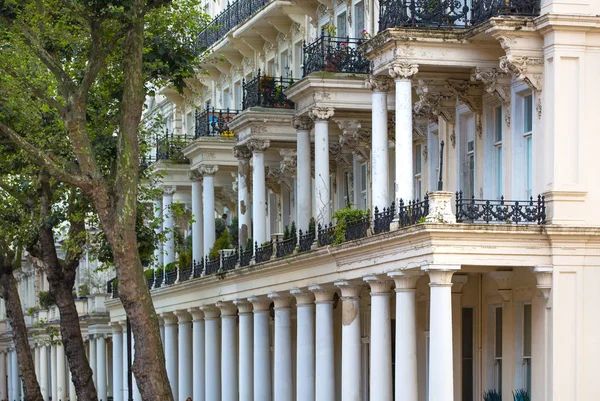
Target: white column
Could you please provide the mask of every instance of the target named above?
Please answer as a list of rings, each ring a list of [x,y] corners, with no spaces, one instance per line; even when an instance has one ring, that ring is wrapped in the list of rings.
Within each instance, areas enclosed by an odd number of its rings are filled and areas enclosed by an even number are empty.
[[[192,399],[198,401],[205,401],[205,336],[204,313],[198,308],[192,308],[188,311],[192,314],[192,322],[193,328],[192,332],[193,338],[192,344],[193,362],[193,366],[192,370],[193,374],[193,395]]]
[[[452,350],[453,346],[452,323],[451,288],[452,284],[451,279],[454,272],[459,270],[459,266],[446,266],[431,265],[423,268],[428,273],[430,281],[430,360],[436,363],[429,363],[429,399],[439,401],[454,401],[454,392],[453,355]]]
[[[248,148],[245,146],[234,146],[233,152],[238,161],[238,220],[239,244],[244,247],[246,247],[250,232],[251,214],[248,188],[250,169],[249,159],[252,155]]]
[[[312,286],[308,289],[315,294],[316,312],[316,317],[315,356],[316,365],[315,374],[315,401],[327,401],[335,399],[334,345],[333,330],[333,298],[334,292],[333,288],[318,286]]]
[[[370,400],[392,401],[393,397],[392,392],[392,365],[391,342],[390,288],[391,282],[375,276],[369,276],[364,278],[371,288],[371,313],[370,336],[370,372],[376,373],[370,375]]]
[[[334,108],[315,108],[310,111],[310,116],[315,122],[315,194],[316,218],[317,222],[326,225],[331,221],[330,204],[330,185],[329,162],[329,138],[328,131],[329,119],[334,116]]]
[[[253,297],[248,300],[253,303],[254,317],[254,329],[253,338],[254,344],[253,348],[254,354],[254,401],[271,401],[272,397],[271,378],[270,330],[269,325],[270,315],[269,310],[270,300],[263,298]]]
[[[297,181],[296,222],[297,228],[306,233],[308,230],[309,221],[312,215],[312,183],[311,172],[312,168],[311,157],[311,153],[310,132],[313,127],[313,122],[309,117],[305,116],[293,118],[292,124],[297,131]]]
[[[173,195],[176,190],[176,186],[163,187],[163,200],[162,204],[163,208],[163,229],[165,233],[166,239],[164,246],[164,255],[163,257],[165,266],[175,261],[174,234],[172,231],[173,227],[173,215],[171,210],[171,206],[173,202]]]
[[[244,300],[238,300],[234,302],[238,308],[239,316],[239,401],[254,401],[253,386],[253,325],[252,304]]]
[[[44,401],[48,401],[49,397],[48,384],[48,357],[47,353],[48,353],[46,345],[42,344],[40,347],[40,385],[42,396]]]
[[[134,374],[132,372],[132,382],[133,390],[132,392],[134,401],[142,401],[141,394],[137,381]],[[132,335],[131,339],[132,359],[132,364],[134,360],[135,362],[135,336]]]
[[[290,307],[292,298],[288,294],[272,293],[268,297],[274,301],[275,320],[274,341],[274,375],[273,379],[274,383],[274,401],[282,401],[293,400],[292,366],[291,335],[291,311]]]
[[[315,312],[314,295],[308,291],[296,288],[289,291],[296,297],[297,311],[296,366],[296,401],[315,401],[315,328],[314,324]]]
[[[215,210],[214,187],[214,176],[218,170],[218,165],[202,165],[199,170],[203,177],[203,218],[204,226],[203,231],[204,247],[204,256],[207,256],[214,244],[215,240]]]
[[[155,231],[159,235],[162,231],[163,222],[162,207],[162,199],[158,199],[154,201],[154,217],[158,224],[157,229],[156,227]],[[164,265],[163,253],[163,249],[162,242],[159,242],[154,252],[154,256],[156,260],[156,265],[160,267]]]
[[[123,384],[123,332],[122,328],[119,324],[113,323],[112,326],[112,361],[113,365],[112,374],[112,380],[113,388],[112,393],[113,397],[113,401],[124,401],[122,392]],[[76,401],[73,397],[70,401]]]
[[[376,206],[381,211],[390,204],[388,191],[389,185],[389,164],[388,141],[387,93],[390,88],[390,81],[387,76],[380,75],[376,76],[369,76],[366,81],[366,86],[372,90],[372,141],[371,172],[372,194],[373,214]]]
[[[106,334],[98,334],[97,337],[97,386],[98,397],[100,401],[107,401],[107,376],[106,361],[107,357],[106,352]]]
[[[238,382],[237,349],[237,307],[231,303],[225,303],[219,302],[217,305],[221,312],[221,389],[222,401],[238,401]]]
[[[174,314],[162,314],[165,324],[165,355],[167,375],[173,394],[174,400],[178,400],[178,355],[177,332],[178,334],[177,325],[177,318]]]
[[[7,382],[8,397],[9,401],[15,400],[13,389],[13,383],[12,376],[13,378],[12,367],[12,350],[9,348],[7,351]]]
[[[253,240],[260,245],[268,240],[266,229],[266,187],[265,174],[264,153],[271,143],[267,140],[253,139],[247,143],[248,148],[252,153],[252,193],[253,197],[252,202],[252,210]]]
[[[395,200],[403,199],[405,203],[414,199],[414,189],[413,182],[414,178],[413,163],[413,136],[412,113],[413,109],[412,98],[411,77],[415,75],[418,71],[418,66],[413,64],[405,63],[396,63],[389,70],[390,75],[395,79],[395,193]]]
[[[15,400],[21,400],[21,382],[20,373],[18,365],[18,358],[17,353],[15,348],[12,353],[11,363],[12,381],[13,392]]]
[[[6,377],[7,379],[6,358],[6,350],[2,350],[0,353],[0,399],[4,400],[8,399],[8,395],[6,390],[7,388],[7,382]],[[39,355],[39,346],[35,348],[38,350],[38,357]],[[41,388],[41,383],[40,386]]]
[[[219,309],[213,306],[202,306],[205,318],[205,401],[221,401],[221,381],[220,358],[220,340],[219,317],[220,313]]]
[[[35,371],[36,377],[39,384],[40,378],[40,347],[37,343],[34,346],[34,355]],[[5,399],[3,398],[0,397],[0,399]],[[2,391],[0,388],[0,392]]]
[[[175,314],[178,320],[178,397],[180,401],[185,401],[188,397],[192,397],[193,393],[193,385],[192,371],[193,367],[192,354],[192,328],[191,315],[186,311],[176,311]]]
[[[58,400],[57,381],[57,353],[56,344],[52,345],[51,344],[50,357],[51,381],[51,390],[52,400]],[[13,386],[14,388],[14,381]]]
[[[202,193],[202,177],[199,172],[193,170],[190,176],[192,183],[192,213],[194,220],[192,224],[192,260],[198,262],[202,260],[204,256],[203,227],[203,217],[204,217]]]
[[[395,341],[395,400],[418,401],[417,353],[416,300],[416,287],[420,272],[392,272],[387,275],[395,280],[396,304]]]
[[[341,362],[342,368],[342,401],[362,401],[362,374],[361,349],[362,345],[361,338],[360,309],[360,292],[362,287],[346,281],[339,281],[334,284],[340,288],[342,295],[342,358]]]
[[[122,372],[123,376],[122,383],[122,401],[129,401],[129,381],[128,376],[129,372],[128,359],[128,350],[130,345],[127,334],[127,322],[125,321],[118,322],[123,329],[123,365]],[[132,354],[132,363],[133,361],[133,352]]]
[[[164,319],[161,319],[163,318],[159,316],[158,318],[159,322],[159,329],[161,340],[162,347],[163,349],[163,353],[165,350],[165,334]]]
[[[57,370],[57,394],[58,400],[62,401],[66,400],[67,389],[66,385],[65,368],[65,353],[63,344],[59,343],[57,346],[56,358]],[[101,400],[106,401],[106,397]]]

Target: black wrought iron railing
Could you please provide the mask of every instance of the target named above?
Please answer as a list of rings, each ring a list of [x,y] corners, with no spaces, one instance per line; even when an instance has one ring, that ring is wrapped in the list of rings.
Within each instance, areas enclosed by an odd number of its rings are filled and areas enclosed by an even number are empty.
[[[218,271],[220,267],[221,258],[219,257],[215,259],[210,259],[209,260],[208,255],[205,260],[205,273],[206,275],[210,275],[218,272]]]
[[[207,107],[203,110],[196,110],[195,115],[195,138],[211,136],[228,137],[233,137],[234,133],[229,128],[229,124],[231,121],[241,111],[233,109],[216,109],[213,107]]]
[[[155,277],[154,288],[159,288],[162,286],[164,279],[164,272],[162,271],[156,271],[155,269]]]
[[[527,16],[537,16],[540,12],[540,0],[407,0],[381,0],[380,8],[379,31],[395,27],[424,28],[467,28],[481,23],[492,17],[502,15]]]
[[[173,270],[165,272],[165,285],[170,285],[174,284],[177,279],[177,269],[173,269]]]
[[[298,252],[302,252],[309,251],[311,248],[316,236],[314,230],[313,231],[309,231],[304,234],[303,234],[302,230],[299,230]]]
[[[400,227],[404,227],[424,222],[425,217],[429,214],[429,199],[427,193],[422,201],[418,199],[414,201],[409,201],[408,204],[404,204],[404,202],[401,198],[399,201],[399,211],[398,215]]]
[[[178,282],[183,282],[189,280],[191,277],[192,270],[192,266],[191,265],[187,267],[182,269],[181,268],[177,269],[179,270],[178,278]]]
[[[294,84],[294,79],[281,77],[277,78],[266,75],[262,75],[259,69],[257,76],[248,81],[243,80],[243,109],[245,110],[251,107],[259,107],[274,108],[293,109],[295,106],[293,102],[287,99],[284,90]]]
[[[187,163],[190,161],[183,155],[183,149],[189,145],[194,140],[190,136],[184,135],[175,135],[174,133],[167,130],[165,134],[156,138],[156,149],[154,161],[165,160],[181,163]]]
[[[204,269],[204,261],[203,259],[199,261],[193,261],[192,266],[193,264],[193,275],[192,273],[193,278],[197,278],[201,277]]]
[[[253,15],[272,0],[237,0],[227,6],[228,7],[215,17],[199,35],[197,43],[198,51],[202,51],[210,47],[220,39],[226,36],[228,32],[246,20]]]
[[[369,74],[371,70],[370,63],[358,50],[358,46],[365,40],[349,37],[343,38],[330,36],[323,28],[320,37],[311,43],[303,45],[303,77],[315,72],[332,72]]]
[[[239,256],[240,267],[244,267],[249,265],[252,259],[253,254],[253,250],[251,246],[247,248],[249,249],[243,250],[240,246],[240,258]]]
[[[153,288],[155,279],[153,274],[153,276],[146,279],[147,283],[147,287],[149,290]]]
[[[381,212],[376,205],[374,209],[373,232],[377,234],[390,231],[390,226],[395,216],[395,204],[396,203],[392,202],[391,206],[386,208],[384,207]]]
[[[527,223],[546,224],[546,213],[545,198],[539,194],[536,201],[532,196],[529,200],[523,201],[506,200],[502,197],[496,200],[475,199],[473,196],[471,199],[463,198],[462,191],[456,193],[456,218],[457,222],[483,222],[487,223],[494,222],[514,224]]]
[[[318,236],[318,246],[323,246],[332,245],[335,239],[335,227],[331,221],[328,226],[322,227],[320,223],[318,225],[318,230],[317,228]]]
[[[236,251],[235,250],[229,255],[222,255],[222,259],[221,261],[222,267],[222,271],[227,271],[234,270],[237,264],[238,260],[238,255]]]
[[[297,238],[294,234],[290,239],[280,240],[278,236],[276,236],[276,257],[279,258],[287,256],[292,254],[296,248],[297,242]]]
[[[370,219],[368,216],[366,217],[354,220],[351,221],[349,216],[346,216],[345,241],[356,240],[367,236],[370,223]]]
[[[266,243],[259,247],[257,243],[255,246],[255,262],[258,263],[264,262],[270,260],[273,254],[273,242],[269,240],[269,243]]]

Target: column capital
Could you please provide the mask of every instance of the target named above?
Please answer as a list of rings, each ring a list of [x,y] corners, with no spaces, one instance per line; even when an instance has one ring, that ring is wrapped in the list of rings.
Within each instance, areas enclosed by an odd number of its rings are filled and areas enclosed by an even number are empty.
[[[290,308],[291,306],[292,297],[285,293],[284,293],[273,292],[268,294],[268,298],[272,300],[274,303],[274,308],[277,309],[283,309]]]
[[[218,308],[214,305],[205,305],[200,307],[200,308],[204,314],[204,319],[207,320],[216,319],[220,317],[220,309]]]
[[[375,92],[388,92],[391,87],[391,81],[389,77],[385,75],[369,75],[365,80],[365,87]]]
[[[256,296],[254,297],[250,297],[249,296],[248,301],[252,303],[254,313],[260,312],[264,312],[269,310],[271,302],[271,300],[266,297],[262,296]]]
[[[175,313],[174,314],[177,318],[177,320],[179,324],[186,323],[190,322],[192,317],[191,318],[191,314],[188,311],[184,310],[177,310],[173,312]]]
[[[318,285],[313,285],[308,287],[309,291],[313,293],[315,297],[315,303],[319,304],[320,303],[332,303],[335,292],[334,288],[328,286]]]
[[[314,294],[306,289],[294,288],[290,290],[290,292],[296,299],[297,306],[306,305],[310,305],[314,304]]]
[[[221,301],[217,302],[216,307],[220,309],[222,318],[229,317],[233,317],[237,316],[237,307],[234,303],[230,302],[226,302]]]
[[[213,176],[217,173],[219,166],[210,164],[207,164],[199,166],[198,170],[203,177],[206,176]]]
[[[165,327],[166,326],[171,326],[176,324],[177,322],[177,318],[174,313],[170,312],[166,312],[159,315],[163,318]]]
[[[387,275],[394,280],[395,284],[395,292],[408,292],[416,290],[418,279],[423,275],[421,271],[407,270],[409,271],[399,271],[389,272]]]
[[[296,116],[292,118],[292,125],[294,129],[299,130],[304,130],[309,131],[313,129],[314,123],[312,119],[309,116],[306,115],[302,116]]]
[[[418,73],[418,65],[407,61],[400,61],[392,64],[389,69],[389,73],[392,78],[396,80],[408,80],[412,79],[412,77]]]
[[[232,152],[235,158],[239,160],[249,160],[249,159],[252,155],[252,153],[248,146],[244,145],[237,145],[232,148]]]
[[[194,182],[200,182],[203,180],[203,176],[200,171],[199,169],[194,169],[189,171],[189,179]]]
[[[188,309],[188,312],[191,314],[193,322],[203,320],[204,318],[204,312],[198,307],[193,307]]]
[[[390,295],[391,283],[393,283],[384,276],[370,275],[372,276],[366,276],[363,280],[368,283],[371,289],[371,296],[382,295]]]
[[[176,191],[177,187],[175,186],[163,186],[162,189],[163,195],[173,195]]]
[[[261,153],[265,151],[269,148],[270,144],[270,141],[264,139],[254,138],[249,140],[246,144],[247,148],[253,153]]]
[[[334,116],[334,108],[332,107],[315,107],[309,111],[309,117],[314,121],[327,121]]]
[[[468,275],[466,274],[454,274],[451,279],[452,287],[452,293],[455,294],[462,294],[462,289],[468,280]]]
[[[117,333],[121,333],[123,330],[123,329],[122,325],[118,322],[110,322],[110,325],[113,331],[113,334]]]
[[[355,282],[342,280],[334,282],[334,286],[338,287],[341,292],[341,299],[344,300],[355,299],[359,299],[361,291],[364,286],[362,283]]]
[[[536,279],[536,287],[540,292],[546,301],[548,301],[550,292],[552,287],[553,266],[547,265],[549,266],[537,266],[533,268],[533,273]]]
[[[253,307],[252,303],[251,303],[247,300],[243,299],[233,300],[234,305],[236,305],[239,313],[241,315],[248,314],[252,313]]]
[[[429,276],[430,280],[429,287],[440,286],[452,286],[452,276],[455,272],[460,270],[460,265],[435,265],[426,265],[422,267],[422,270],[426,272]]]

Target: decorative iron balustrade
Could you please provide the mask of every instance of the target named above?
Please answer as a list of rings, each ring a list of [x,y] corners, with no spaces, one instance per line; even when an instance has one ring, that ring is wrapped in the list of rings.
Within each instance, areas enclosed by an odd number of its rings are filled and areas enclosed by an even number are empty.
[[[252,259],[253,254],[253,250],[252,247],[248,247],[248,249],[244,250],[240,247],[240,258],[239,256],[240,267],[250,266],[249,265]]]
[[[189,145],[194,139],[186,135],[174,135],[174,133],[167,130],[165,135],[156,138],[156,150],[155,161],[164,160],[181,163],[189,163],[189,161],[183,154],[183,149]]]
[[[153,274],[153,276],[146,279],[147,283],[147,287],[149,290],[153,288],[155,279]]]
[[[395,204],[396,203],[392,202],[391,206],[387,208],[384,207],[381,213],[376,205],[374,211],[375,209],[373,224],[373,230],[374,234],[377,234],[390,231],[390,226],[395,216]]]
[[[228,126],[232,119],[239,114],[240,110],[230,109],[216,109],[213,107],[206,107],[204,111],[196,110],[195,115],[195,138],[210,136],[230,137],[234,136],[233,131],[230,130]]]
[[[204,261],[203,259],[198,262],[197,261],[193,261],[192,266],[193,264],[193,271],[192,276],[193,278],[197,278],[201,277],[203,272],[204,266]]]
[[[170,285],[174,284],[177,279],[177,269],[173,269],[173,270],[165,272],[165,285]]]
[[[265,5],[273,0],[237,0],[229,5],[219,14],[200,32],[197,43],[197,51],[200,52],[208,48],[225,36],[229,31],[248,19],[258,11]]]
[[[320,223],[318,225],[318,246],[323,246],[332,245],[335,239],[335,225],[334,227],[331,221],[328,226],[322,227]]]
[[[277,108],[292,109],[295,107],[294,103],[287,98],[283,91],[295,83],[293,78],[285,78],[281,77],[277,78],[271,77],[267,75],[262,75],[259,69],[257,76],[248,81],[243,80],[243,110],[253,107]]]
[[[263,244],[260,248],[256,242],[255,249],[255,262],[258,263],[264,262],[270,260],[273,254],[273,244],[272,240],[267,244]]]
[[[306,234],[303,234],[302,230],[299,230],[298,252],[302,252],[309,251],[311,248],[315,240],[315,234],[314,230],[312,231],[309,230]]]
[[[178,282],[181,282],[189,280],[191,276],[192,271],[192,267],[191,265],[183,269],[179,268]]]
[[[546,214],[545,197],[538,195],[537,201],[532,197],[527,201],[523,201],[505,200],[503,196],[498,200],[475,199],[473,196],[471,199],[464,199],[461,191],[456,193],[456,218],[457,222],[474,222],[481,221],[487,223],[494,222],[519,224],[524,223],[546,224]]]
[[[154,288],[159,288],[162,286],[164,278],[164,272],[160,272],[157,275],[155,270],[155,277],[154,284]]]
[[[278,236],[276,236],[276,257],[279,258],[292,254],[296,248],[297,240],[296,236],[294,234],[291,238],[284,240],[280,241]]]
[[[207,256],[205,260],[205,273],[206,275],[210,275],[219,271],[220,267],[221,258],[219,257],[215,259],[211,260]]]
[[[351,221],[349,216],[346,216],[346,220],[345,241],[355,240],[366,237],[368,233],[368,229],[370,225],[370,221],[369,217],[358,219]]]
[[[429,213],[429,198],[427,193],[422,201],[418,199],[414,201],[410,201],[406,206],[401,198],[399,204],[399,223],[400,227],[404,227],[417,224],[423,222],[425,218]]]
[[[227,271],[234,270],[237,264],[238,260],[238,255],[236,251],[234,250],[231,254],[226,256],[223,253],[221,262],[222,264],[222,271]]]
[[[466,0],[382,0],[380,4],[380,11],[379,30],[382,31],[389,28],[397,27],[420,28],[467,28],[481,23],[492,17],[500,15],[531,16],[539,16],[540,8],[540,0],[474,0],[470,2]]]
[[[315,72],[332,72],[353,73],[368,74],[371,70],[370,62],[358,51],[358,46],[365,40],[349,37],[343,38],[330,36],[322,29],[321,36],[311,43],[303,46],[303,77]]]

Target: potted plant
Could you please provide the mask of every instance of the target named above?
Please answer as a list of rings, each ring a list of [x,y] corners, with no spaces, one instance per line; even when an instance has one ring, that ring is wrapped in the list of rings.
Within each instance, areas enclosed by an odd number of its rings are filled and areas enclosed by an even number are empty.
[[[502,401],[502,399],[501,395],[497,390],[493,389],[489,390],[488,390],[483,393],[483,401]]]

